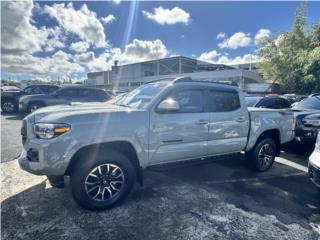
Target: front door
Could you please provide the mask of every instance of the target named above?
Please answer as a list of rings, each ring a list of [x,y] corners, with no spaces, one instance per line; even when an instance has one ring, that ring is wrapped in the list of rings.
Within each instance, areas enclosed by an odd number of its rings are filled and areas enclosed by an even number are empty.
[[[151,165],[152,164],[167,162],[172,162],[181,160],[185,160],[207,156],[207,141],[208,133],[209,113],[205,111],[204,101],[205,99],[205,91],[202,89],[184,89],[182,90],[175,90],[163,99],[171,98],[179,102],[180,110],[176,112],[160,113],[155,110],[150,112],[150,132],[149,145],[150,153],[149,157]]]

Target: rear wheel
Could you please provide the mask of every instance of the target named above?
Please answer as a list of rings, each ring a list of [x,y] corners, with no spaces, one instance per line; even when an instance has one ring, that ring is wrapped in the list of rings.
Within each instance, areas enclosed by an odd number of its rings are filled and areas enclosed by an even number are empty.
[[[13,113],[17,111],[17,106],[16,102],[10,99],[6,99],[2,100],[1,104],[1,108],[4,113]]]
[[[110,150],[105,153],[95,157],[93,155],[89,155],[83,159],[79,159],[80,164],[75,168],[71,175],[71,179],[72,193],[75,200],[80,206],[90,210],[101,210],[109,208],[118,203],[125,198],[130,191],[135,181],[135,173],[134,168],[130,161],[121,153]]]
[[[44,104],[37,102],[33,103],[30,103],[28,107],[28,112],[31,113],[42,107],[44,107]]]
[[[248,160],[250,164],[256,171],[263,172],[268,170],[273,164],[276,154],[276,149],[277,151],[276,145],[274,140],[270,138],[264,138],[259,141],[256,145],[247,155]]]

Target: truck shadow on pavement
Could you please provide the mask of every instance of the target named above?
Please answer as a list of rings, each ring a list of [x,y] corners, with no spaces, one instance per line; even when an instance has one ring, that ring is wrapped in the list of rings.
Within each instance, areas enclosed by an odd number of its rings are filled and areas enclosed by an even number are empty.
[[[28,115],[25,113],[15,113],[11,114],[1,113],[1,115],[5,117],[6,120],[21,120]]]
[[[186,165],[179,167],[167,167],[156,170],[145,172],[145,183],[143,187],[136,186],[126,200],[118,206],[106,211],[96,212],[87,211],[77,206],[72,199],[69,185],[64,189],[57,189],[49,187],[46,180],[2,201],[2,239],[87,239],[93,237],[97,239],[166,239],[173,238],[184,239],[188,238],[199,239],[209,237],[213,238],[232,239],[238,238],[273,239],[287,237],[291,239],[316,239],[318,235],[312,228],[316,223],[320,223],[320,199],[319,194],[309,180],[306,173],[282,164],[276,163],[269,172],[257,174],[246,168],[242,159],[237,158],[214,162],[205,162],[200,164]]]

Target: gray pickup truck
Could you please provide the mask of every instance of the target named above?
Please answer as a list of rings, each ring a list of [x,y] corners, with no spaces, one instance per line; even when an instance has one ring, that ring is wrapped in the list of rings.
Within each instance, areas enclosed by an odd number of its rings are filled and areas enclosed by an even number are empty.
[[[143,85],[115,101],[104,103],[81,104],[46,107],[33,112],[24,119],[21,131],[24,149],[19,159],[19,163],[22,169],[37,175],[46,175],[53,186],[64,187],[64,176],[70,176],[73,196],[77,203],[88,209],[104,209],[112,206],[122,200],[129,192],[136,180],[141,184],[143,179],[142,169],[150,166],[181,161],[210,158],[242,152],[257,171],[266,171],[271,167],[275,158],[280,153],[280,144],[293,140],[295,123],[292,112],[287,110],[257,109],[248,109],[243,93],[238,87],[209,82],[195,81],[190,78],[183,77],[158,81]]]

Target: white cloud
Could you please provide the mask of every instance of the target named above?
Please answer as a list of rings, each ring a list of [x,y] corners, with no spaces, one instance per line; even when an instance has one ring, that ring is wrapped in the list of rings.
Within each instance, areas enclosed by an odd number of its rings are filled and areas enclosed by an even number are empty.
[[[113,3],[118,5],[119,4],[121,3],[121,0],[112,0]]]
[[[210,51],[202,53],[199,57],[198,60],[209,62],[213,62],[213,58],[214,59],[221,55],[220,53],[219,53],[215,50],[211,51]]]
[[[78,63],[88,63],[92,62],[95,58],[94,52],[90,51],[91,52],[82,53],[74,56],[75,61]]]
[[[160,6],[161,7],[155,8],[153,13],[146,11],[143,10],[143,15],[152,20],[162,25],[167,24],[169,24],[167,25],[179,23],[188,24],[190,21],[190,14],[182,9],[178,7],[175,7],[171,9],[166,9]]]
[[[40,29],[36,28],[32,23],[32,10],[34,6],[32,0],[28,1],[18,1],[12,2],[7,1],[1,2],[1,19],[3,19],[1,26],[1,46],[2,54],[15,54],[32,53],[37,51],[41,51],[42,47],[46,43],[50,30],[44,27]]]
[[[248,46],[251,42],[252,40],[250,36],[250,34],[242,33],[244,32],[238,32],[234,34],[231,37],[226,39],[222,42],[217,45],[221,48],[223,48],[236,49],[240,47],[244,47]]]
[[[70,61],[70,57],[66,52],[59,51],[51,57],[36,57],[29,54],[19,55],[1,55],[2,67],[2,71],[7,73],[16,74],[30,74],[40,76],[49,76],[52,74],[68,74],[74,72],[84,72],[84,68],[78,64]]]
[[[71,50],[78,52],[86,52],[90,46],[87,42],[81,41],[73,43],[72,43],[70,47],[70,51]]]
[[[224,39],[226,34],[224,32],[220,32],[217,36],[216,39]]]
[[[74,34],[78,35],[80,39],[96,46],[97,47],[107,47],[105,32],[104,34],[104,28],[101,22],[99,21],[95,12],[89,10],[86,4],[83,4],[79,10],[75,9],[72,3],[66,4],[62,3],[60,4],[54,4],[51,6],[46,5],[43,11],[53,18],[57,20],[58,24],[62,27],[67,31]]]
[[[135,39],[127,45],[123,51],[119,48],[108,49],[104,52],[98,56],[94,56],[94,54],[89,52],[89,53],[79,55],[75,57],[78,63],[85,63],[91,71],[96,71],[109,70],[116,60],[122,65],[132,63],[144,61],[157,59],[166,57],[169,53],[162,41],[158,39],[151,41]],[[88,61],[86,60],[91,59]]]
[[[246,54],[242,56],[238,56],[232,59],[227,56],[222,56],[216,61],[214,63],[230,65],[239,64],[250,63],[258,62],[259,61],[259,57],[257,55],[253,54]]]
[[[129,62],[143,60],[148,60],[162,58],[166,56],[168,52],[165,45],[159,39],[151,41],[145,41],[137,39],[134,39],[132,43],[128,44],[125,48],[124,54]]]
[[[65,46],[64,39],[65,41],[61,28],[56,26],[56,27],[51,29],[47,29],[48,34],[48,38],[44,47],[44,51],[49,52],[53,51],[58,48],[64,48]]]
[[[268,29],[261,29],[256,33],[255,38],[255,44],[258,44],[256,45],[260,44],[271,35],[271,31]]]
[[[2,52],[1,59],[1,72],[8,74],[28,74],[36,76],[42,76],[42,78],[50,78],[50,74],[55,74],[77,72],[83,72],[85,69],[78,64],[73,62],[69,55],[61,50],[56,52],[52,56],[42,57],[38,57],[31,55],[36,52],[43,51],[49,52],[59,48],[64,48],[65,46],[64,32],[60,27],[56,26],[52,28],[42,27],[36,27],[34,24],[33,15],[33,11],[41,11],[39,4],[35,7],[32,1],[18,1],[12,2],[6,1],[1,3],[1,11],[2,19],[7,20],[2,22],[1,37],[1,48]]]
[[[101,21],[105,24],[111,23],[115,21],[117,19],[114,17],[115,16],[111,14],[105,17],[100,18]]]

